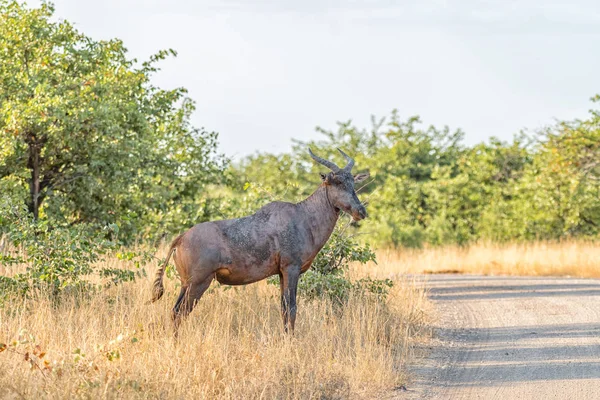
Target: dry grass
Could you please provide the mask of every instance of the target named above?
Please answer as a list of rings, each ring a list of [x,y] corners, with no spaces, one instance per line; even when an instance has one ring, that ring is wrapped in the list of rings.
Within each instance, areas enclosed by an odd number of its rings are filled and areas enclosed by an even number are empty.
[[[600,242],[584,241],[565,241],[563,242],[540,242],[516,244],[500,244],[484,243],[466,247],[459,247],[455,246],[417,250],[385,250],[378,253],[379,267],[372,270],[374,274],[391,276],[395,274],[432,273],[461,273],[495,275],[552,276],[600,277]]]
[[[152,305],[145,305],[150,296],[150,279],[123,285],[78,301],[71,299],[54,306],[47,299],[14,301],[0,308],[0,343],[9,343],[20,335],[26,341],[33,337],[35,342],[19,344],[0,354],[0,398],[192,398],[196,399],[285,398],[380,398],[407,381],[407,369],[414,344],[428,336],[427,311],[429,307],[424,289],[396,274],[396,284],[385,304],[354,296],[343,313],[336,312],[332,304],[324,300],[310,303],[300,300],[296,336],[283,335],[278,303],[279,289],[264,282],[230,290],[215,286],[203,298],[182,329],[179,341],[172,339],[169,313],[178,292],[175,281],[166,280],[166,294],[161,301]],[[381,260],[379,270],[393,271],[394,267]],[[367,269],[356,268],[353,273],[363,276]],[[47,354],[38,358],[40,350]],[[115,259],[110,264],[121,263]]]
[[[283,335],[279,313],[278,288],[264,282],[234,289],[213,286],[183,326],[179,342],[172,339],[169,313],[177,294],[176,281],[167,280],[167,293],[164,299],[153,305],[145,305],[150,295],[150,278],[76,300],[72,298],[57,305],[46,299],[13,301],[0,308],[0,344],[33,337],[35,342],[21,343],[0,353],[0,398],[328,398],[380,398],[407,381],[407,365],[412,361],[415,344],[428,339],[431,310],[423,288],[407,278],[407,274],[444,272],[519,275],[564,275],[600,278],[600,243],[572,241],[558,243],[480,244],[465,248],[449,247],[418,250],[388,250],[378,252],[378,265],[354,266],[351,272],[356,278],[367,275],[379,278],[392,278],[396,284],[385,303],[353,296],[342,314],[327,300],[312,302],[300,301],[296,336]],[[118,260],[107,261],[113,267],[122,266]]]

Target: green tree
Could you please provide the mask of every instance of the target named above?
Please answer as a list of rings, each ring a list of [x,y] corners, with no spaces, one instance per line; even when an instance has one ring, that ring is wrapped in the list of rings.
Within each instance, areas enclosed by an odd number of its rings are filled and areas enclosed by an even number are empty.
[[[552,239],[570,236],[593,236],[598,234],[600,223],[600,113],[592,110],[590,118],[581,121],[561,122],[536,136],[521,134],[508,143],[492,138],[488,142],[469,147],[464,145],[462,132],[446,128],[424,127],[417,116],[402,121],[395,111],[388,119],[373,119],[371,129],[359,129],[350,122],[340,123],[335,131],[320,130],[324,139],[306,143],[297,141],[291,153],[278,155],[258,154],[237,164],[235,176],[243,177],[236,185],[241,188],[246,181],[259,183],[252,185],[272,194],[271,198],[283,198],[293,201],[304,197],[314,189],[320,167],[311,162],[306,153],[308,145],[325,157],[336,154],[335,148],[339,147],[356,157],[358,170],[368,170],[373,177],[364,188],[359,188],[361,198],[368,203],[369,219],[354,228],[365,234],[360,237],[380,245],[417,247],[422,245],[465,244],[479,240],[515,240]]]
[[[25,201],[29,210],[36,219],[46,216],[65,219],[72,224],[83,222],[119,222],[127,235],[144,233],[144,226],[160,219],[172,219],[196,203],[203,187],[209,182],[217,182],[224,163],[222,158],[216,156],[216,134],[193,128],[188,122],[195,105],[185,97],[185,89],[163,90],[152,85],[150,79],[158,61],[175,54],[172,50],[159,52],[148,61],[141,63],[129,58],[120,40],[96,41],[79,32],[67,21],[52,22],[53,8],[48,2],[33,10],[14,1],[0,0],[0,175],[1,187]]]
[[[524,171],[523,177],[517,182],[515,194],[505,207],[509,212],[508,217],[511,238],[526,239],[556,239],[568,237],[595,236],[600,232],[600,117],[598,112],[593,110],[590,117],[584,120],[561,122],[541,132],[541,139],[534,152],[531,163]]]

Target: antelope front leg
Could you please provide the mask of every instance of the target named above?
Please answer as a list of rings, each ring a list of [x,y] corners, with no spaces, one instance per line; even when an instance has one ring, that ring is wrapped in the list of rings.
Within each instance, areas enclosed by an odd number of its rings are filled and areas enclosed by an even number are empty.
[[[284,330],[287,334],[289,328],[293,333],[295,326],[297,307],[296,301],[297,293],[297,287],[300,275],[300,267],[292,266],[288,266],[282,270],[282,274],[280,276],[282,311],[284,326]]]
[[[284,276],[281,272],[279,275],[280,281],[280,294],[281,308],[281,312],[284,329],[284,330],[287,334],[287,321],[289,312],[288,309],[288,304],[285,300],[285,294],[287,290],[286,287],[286,280],[284,280]]]

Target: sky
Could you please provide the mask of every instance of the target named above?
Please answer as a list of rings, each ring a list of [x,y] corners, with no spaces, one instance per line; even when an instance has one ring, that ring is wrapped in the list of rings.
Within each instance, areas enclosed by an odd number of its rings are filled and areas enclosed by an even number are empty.
[[[403,119],[418,114],[425,124],[463,129],[467,145],[484,141],[493,135],[507,141],[521,130],[534,131],[557,120],[585,118],[592,105],[589,99],[600,91],[600,3],[595,0],[498,1],[458,0],[357,1],[329,0],[284,1],[268,0],[54,0],[57,17],[72,22],[83,32],[96,39],[122,38],[132,57],[144,60],[160,49],[174,48],[179,57],[165,61],[152,82],[163,88],[186,87],[197,105],[192,124],[219,133],[219,151],[235,159],[257,152],[282,152],[290,150],[293,138],[303,140],[320,139],[315,126],[334,130],[337,121],[352,120],[357,126],[369,128],[372,114],[380,118],[396,108]]]

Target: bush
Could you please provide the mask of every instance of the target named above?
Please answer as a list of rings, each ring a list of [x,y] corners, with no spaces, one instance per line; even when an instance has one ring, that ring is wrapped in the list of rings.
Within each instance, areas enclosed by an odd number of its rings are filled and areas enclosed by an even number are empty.
[[[95,274],[103,278],[109,278],[109,284],[133,280],[138,275],[144,274],[142,270],[136,272],[113,268],[96,268],[103,255],[117,246],[118,225],[99,227],[95,225],[81,224],[72,226],[46,220],[35,220],[24,206],[18,206],[8,200],[0,201],[0,229],[14,248],[21,250],[0,255],[0,265],[7,267],[25,265],[25,271],[16,273],[10,277],[0,277],[0,292],[4,294],[28,294],[33,291],[43,291],[54,296],[67,291],[75,291],[79,289],[92,289],[96,286],[84,279]],[[123,256],[132,260],[140,256],[133,253]]]
[[[351,262],[358,262],[364,264],[370,261],[376,262],[376,256],[368,244],[362,245],[356,241],[355,237],[347,233],[345,229],[338,227],[313,262],[311,269],[301,275],[298,287],[298,295],[308,300],[326,297],[341,305],[345,303],[352,292],[376,297],[378,299],[385,299],[393,283],[390,279],[380,280],[365,278],[352,282],[347,275],[348,267]],[[268,280],[270,284],[280,284],[276,278],[272,278]]]

